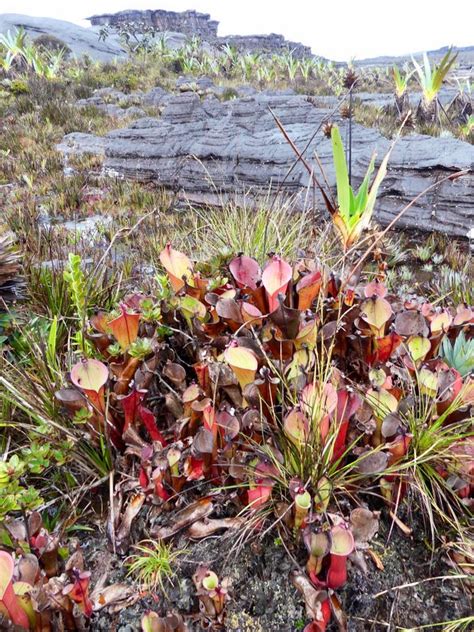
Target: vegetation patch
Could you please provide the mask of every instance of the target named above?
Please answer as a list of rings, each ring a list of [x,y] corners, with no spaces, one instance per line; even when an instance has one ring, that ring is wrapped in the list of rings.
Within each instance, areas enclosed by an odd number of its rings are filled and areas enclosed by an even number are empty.
[[[402,235],[375,225],[373,217],[390,158],[390,150],[376,170],[374,157],[359,188],[352,184],[350,158],[337,125],[328,122],[324,131],[331,138],[336,184],[335,192],[307,165],[327,208],[328,222],[312,211],[295,215],[288,200],[270,199],[251,204],[250,198],[216,207],[185,205],[171,192],[103,175],[100,158],[86,155],[63,160],[54,147],[68,131],[103,134],[123,122],[109,110],[75,104],[104,86],[123,91],[124,109],[140,96],[127,94],[160,83],[169,89],[179,73],[222,77],[222,99],[232,99],[241,80],[266,88],[289,84],[312,95],[343,96],[350,120],[367,115],[367,107],[354,99],[357,89],[379,87],[381,75],[394,80],[395,103],[379,115],[395,129],[429,126],[438,134],[446,123],[438,98],[441,84],[457,63],[450,51],[435,69],[427,59],[411,68],[361,71],[291,56],[242,55],[229,48],[211,56],[193,40],[174,53],[151,33],[141,40],[122,32],[133,53],[129,62],[108,65],[67,59],[63,48],[29,43],[22,31],[3,37],[0,147],[2,226],[0,234],[0,626],[7,630],[271,630],[433,629],[468,630],[472,625],[468,595],[472,585],[473,412],[474,407],[472,269],[469,245],[437,236]],[[469,121],[460,96],[451,111],[450,128],[459,136]],[[409,113],[406,95],[416,79],[422,88],[419,108]]]

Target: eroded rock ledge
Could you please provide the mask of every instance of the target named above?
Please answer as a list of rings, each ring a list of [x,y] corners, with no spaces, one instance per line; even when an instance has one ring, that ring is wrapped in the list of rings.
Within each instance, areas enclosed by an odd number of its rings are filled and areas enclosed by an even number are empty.
[[[164,107],[160,118],[149,117],[136,120],[128,128],[113,130],[102,141],[86,135],[68,134],[59,147],[63,152],[89,151],[96,145],[105,155],[104,168],[109,172],[140,181],[152,181],[159,185],[184,191],[190,199],[214,201],[237,194],[263,195],[280,191],[295,198],[295,206],[301,208],[312,203],[308,173],[300,163],[287,175],[295,160],[295,155],[276,126],[270,110],[281,120],[287,131],[299,148],[304,148],[330,111],[309,101],[305,96],[267,92],[223,102],[211,94],[203,98],[193,91],[159,97]],[[453,182],[445,182],[413,205],[400,221],[399,226],[438,231],[464,237],[474,224],[474,146],[451,137],[433,137],[413,134],[399,140],[393,152],[377,206],[377,219],[384,225],[388,224],[402,207],[429,185],[458,170],[471,170],[469,174]],[[380,161],[391,143],[377,131],[353,124],[353,181],[359,185],[374,149]],[[335,184],[330,141],[319,132],[310,144],[306,156],[311,159],[316,149],[331,185]],[[342,133],[346,134],[346,121],[339,121]],[[324,213],[323,205],[318,199],[318,205]]]
[[[213,45],[231,45],[242,51],[259,51],[267,53],[281,52],[285,50],[292,51],[295,56],[300,57],[311,56],[311,48],[300,43],[286,40],[283,35],[273,33],[262,35],[235,35],[218,37],[218,21],[212,20],[210,15],[190,10],[179,12],[163,10],[157,10],[131,10],[108,14],[94,15],[88,18],[93,27],[112,26],[117,26],[124,23],[144,24],[155,28],[159,31],[180,33],[190,36],[196,36]]]

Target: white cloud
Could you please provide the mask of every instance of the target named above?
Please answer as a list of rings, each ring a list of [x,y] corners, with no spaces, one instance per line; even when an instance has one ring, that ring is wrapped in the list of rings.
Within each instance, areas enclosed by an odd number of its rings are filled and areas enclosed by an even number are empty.
[[[247,34],[275,32],[284,34],[288,38],[311,46],[314,53],[334,59],[360,58],[369,56],[397,54],[432,49],[451,44],[462,46],[473,44],[474,3],[470,0],[458,0],[452,7],[444,0],[398,0],[394,3],[375,0],[280,0],[85,0],[76,3],[59,0],[0,0],[0,13],[21,13],[54,17],[79,23],[85,26],[84,18],[92,14],[114,12],[125,9],[164,9],[180,11],[190,8],[209,13],[220,22],[220,34]]]

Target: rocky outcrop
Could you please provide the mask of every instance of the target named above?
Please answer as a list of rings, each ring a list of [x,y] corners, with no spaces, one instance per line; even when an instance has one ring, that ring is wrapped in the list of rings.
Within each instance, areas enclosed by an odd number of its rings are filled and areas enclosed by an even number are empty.
[[[147,26],[151,26],[161,32],[169,32],[182,33],[188,36],[198,36],[204,41],[216,46],[230,45],[243,52],[250,52],[277,53],[291,50],[295,56],[302,57],[311,56],[311,48],[299,43],[288,41],[281,35],[277,34],[240,36],[236,35],[218,37],[217,33],[219,21],[211,20],[210,15],[191,11],[178,12],[161,10],[131,10],[108,14],[95,15],[87,18],[93,27],[112,26],[118,26],[125,23],[143,24]]]
[[[86,55],[97,61],[111,61],[125,56],[125,52],[114,37],[108,38],[106,42],[99,40],[96,32],[91,29],[84,28],[76,24],[51,18],[36,17],[16,14],[0,14],[0,33],[13,32],[20,27],[24,28],[29,37],[33,40],[42,35],[52,35],[60,39],[71,50],[72,54],[78,57]]]
[[[196,35],[206,40],[217,38],[218,22],[210,19],[210,15],[190,10],[182,12],[178,12],[162,10],[127,10],[111,14],[107,14],[95,15],[88,18],[92,26],[103,26],[105,25],[116,26],[123,23],[132,22],[154,27],[159,31],[165,32],[167,31],[184,33],[191,36]]]
[[[250,52],[257,51],[270,54],[275,53],[277,54],[286,51],[291,51],[295,57],[302,58],[312,56],[311,48],[300,43],[294,42],[287,40],[280,34],[271,33],[267,35],[247,35],[249,36],[235,35],[227,36],[219,38],[220,43],[232,46],[243,52]]]
[[[217,201],[236,194],[265,195],[270,191],[294,197],[294,204],[301,208],[306,204],[312,204],[308,173],[300,162],[295,165],[295,155],[274,122],[270,109],[278,116],[297,146],[302,149],[308,145],[306,156],[311,161],[316,149],[332,187],[335,183],[330,142],[319,132],[313,140],[314,133],[331,112],[327,109],[316,107],[304,96],[268,92],[224,102],[211,95],[203,99],[194,91],[168,96],[160,119],[138,120],[129,128],[112,131],[105,139],[105,168],[117,175],[142,181],[152,181],[159,185],[184,191],[190,199]],[[390,222],[399,210],[429,185],[460,169],[472,169],[474,165],[474,146],[451,137],[437,138],[412,134],[399,140],[391,156],[388,175],[383,185],[377,207],[377,218],[385,225]],[[453,182],[445,182],[410,208],[398,225],[425,230],[438,230],[454,235],[465,236],[474,222],[474,179],[472,173]],[[373,151],[377,150],[379,161],[391,144],[378,131],[353,125],[353,177],[355,185],[360,183]],[[340,124],[344,135],[347,123],[341,120]],[[318,198],[319,208],[324,208]]]
[[[57,148],[66,158],[70,155],[92,154],[99,156],[105,156],[105,151],[108,139],[91,134],[80,132],[74,132],[67,135],[57,147]]]

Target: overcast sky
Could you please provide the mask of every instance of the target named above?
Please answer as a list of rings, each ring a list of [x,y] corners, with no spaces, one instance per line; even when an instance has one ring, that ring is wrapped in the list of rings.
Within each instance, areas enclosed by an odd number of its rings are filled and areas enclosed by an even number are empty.
[[[157,0],[81,0],[76,2],[69,0],[0,0],[0,13],[20,13],[68,20],[87,26],[84,18],[93,14],[113,12],[125,9],[165,9],[179,11],[189,9],[210,13],[212,17],[220,22],[219,35],[281,32],[289,39],[310,45],[314,53],[338,60],[405,53],[434,49],[447,45],[465,46],[474,44],[474,1],[470,0],[384,0]]]

